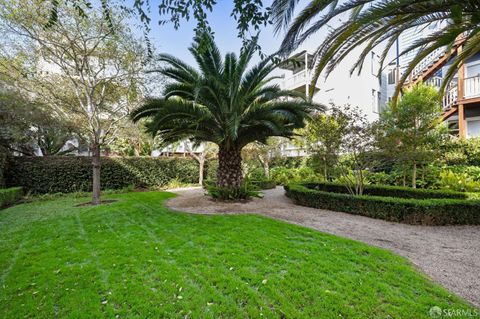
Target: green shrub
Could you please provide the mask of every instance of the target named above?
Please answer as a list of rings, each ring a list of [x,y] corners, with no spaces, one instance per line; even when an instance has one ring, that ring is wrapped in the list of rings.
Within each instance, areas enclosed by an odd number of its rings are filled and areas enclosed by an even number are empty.
[[[463,139],[457,138],[459,139],[453,139],[448,141],[441,146],[442,161],[448,165],[459,165],[476,166],[480,166],[480,138]]]
[[[441,225],[480,224],[480,200],[447,199],[425,199],[399,198],[367,195],[357,196],[329,191],[318,190],[306,187],[302,184],[291,184],[285,187],[286,195],[296,203],[305,206],[343,212],[396,222],[401,222],[410,224]]]
[[[394,182],[394,177],[384,172],[366,172],[365,177],[366,181],[371,184],[378,185],[393,185],[395,181]]]
[[[20,187],[12,187],[14,188],[0,189],[0,208],[12,205],[16,202],[22,198],[23,192],[22,188]]]
[[[274,180],[263,178],[265,179],[251,180],[250,179],[250,183],[257,188],[261,190],[272,189],[276,187],[276,184]]]
[[[3,188],[5,185],[5,181],[4,177],[6,169],[7,161],[7,153],[5,149],[1,146],[0,147],[0,188]]]
[[[15,157],[9,164],[9,169],[6,175],[7,185],[16,186],[23,186],[25,191],[35,194],[56,193],[66,193],[84,191],[91,191],[92,185],[92,170],[90,157],[58,157]],[[198,183],[198,163],[192,159],[186,158],[162,158],[140,157],[102,157],[101,162],[101,189],[120,189],[132,185],[136,187],[151,188],[165,187],[174,180],[178,183]]]
[[[323,180],[323,176],[316,173],[311,167],[304,166],[297,168],[289,168],[279,166],[281,167],[275,167],[271,169],[270,174],[272,180],[278,185],[286,185],[290,183],[306,181],[316,181]]]
[[[210,184],[204,185],[208,195],[215,199],[222,200],[244,200],[248,199],[252,197],[262,197],[261,193],[258,191],[257,187],[253,186],[249,182],[245,182],[240,188],[229,188],[221,187],[214,185]]]
[[[459,199],[468,199],[468,194],[460,192],[445,190],[412,189],[414,188],[397,186],[375,185],[364,185],[364,195],[378,196],[393,197],[411,199],[436,199],[440,198]],[[328,192],[343,193],[347,194],[348,190],[344,184],[338,183],[316,182],[314,183],[302,183],[306,188]]]
[[[473,176],[465,172],[459,173],[455,173],[451,170],[445,170],[440,173],[438,183],[440,188],[445,189],[449,189],[457,191],[466,192],[480,192],[480,181],[476,181]]]

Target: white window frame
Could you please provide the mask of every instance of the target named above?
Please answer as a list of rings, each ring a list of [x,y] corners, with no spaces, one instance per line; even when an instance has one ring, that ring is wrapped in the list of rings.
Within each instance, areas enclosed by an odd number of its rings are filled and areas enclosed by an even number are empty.
[[[480,121],[480,116],[478,116],[474,117],[466,118],[465,122],[466,126],[465,128],[466,132],[464,133],[466,133],[466,137],[469,138],[474,138],[470,136],[469,136],[468,132],[468,128],[469,122],[478,121]]]

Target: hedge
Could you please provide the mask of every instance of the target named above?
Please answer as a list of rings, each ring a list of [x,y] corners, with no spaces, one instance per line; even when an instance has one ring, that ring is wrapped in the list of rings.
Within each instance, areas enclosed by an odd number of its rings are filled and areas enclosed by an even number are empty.
[[[1,208],[12,205],[19,200],[20,200],[23,194],[23,191],[21,187],[12,187],[14,188],[0,189],[0,208]]]
[[[480,225],[480,200],[444,199],[421,199],[388,197],[367,195],[355,196],[349,194],[330,192],[308,188],[303,184],[290,184],[285,187],[286,195],[296,203],[305,206],[343,212],[396,222],[401,222],[409,224],[436,225],[463,225],[467,224],[476,225]]]
[[[379,185],[365,185],[363,195],[393,197],[411,199],[443,199],[447,198],[452,199],[467,199],[469,194],[450,190],[439,190],[419,189],[415,189],[407,187]],[[316,182],[314,183],[301,183],[306,187],[312,189],[329,192],[348,194],[348,190],[344,184],[324,182]]]
[[[3,188],[5,185],[4,175],[5,173],[7,161],[7,153],[5,149],[1,146],[0,147],[0,188]]]
[[[91,191],[92,185],[92,172],[91,157],[86,157],[54,156],[50,157],[15,157],[8,164],[8,169],[6,173],[6,181],[8,186],[23,186],[25,191],[34,194],[57,193],[66,193],[80,191]],[[101,189],[121,189],[129,186],[140,187],[163,187],[173,180],[177,180],[183,183],[198,183],[198,164],[195,160],[188,158],[162,158],[140,157],[101,157]]]

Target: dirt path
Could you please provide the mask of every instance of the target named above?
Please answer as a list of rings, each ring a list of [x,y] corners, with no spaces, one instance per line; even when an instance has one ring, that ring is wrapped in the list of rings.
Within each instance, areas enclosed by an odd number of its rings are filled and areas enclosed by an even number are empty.
[[[168,201],[167,206],[173,209],[192,213],[211,214],[224,214],[255,213],[315,229],[324,232],[364,242],[368,244],[387,249],[406,257],[420,269],[433,279],[451,291],[456,293],[475,305],[480,307],[480,226],[415,226],[396,223],[343,213],[304,207],[295,205],[284,194],[283,188],[277,187],[276,189],[264,191],[264,199],[255,199],[246,203],[224,203],[214,202],[205,197],[201,188],[174,190],[179,196]]]

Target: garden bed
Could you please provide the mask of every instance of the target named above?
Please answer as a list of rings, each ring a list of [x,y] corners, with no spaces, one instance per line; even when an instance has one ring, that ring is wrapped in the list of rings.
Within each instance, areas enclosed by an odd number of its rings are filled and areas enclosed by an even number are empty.
[[[469,224],[480,225],[480,200],[468,200],[466,194],[453,192],[418,190],[399,187],[369,186],[365,187],[365,194],[361,196],[356,196],[349,194],[345,186],[339,184],[323,183],[302,183],[298,184],[291,184],[285,187],[287,197],[291,198],[296,204],[311,207],[343,212],[396,222],[411,224],[436,225],[462,225]]]

